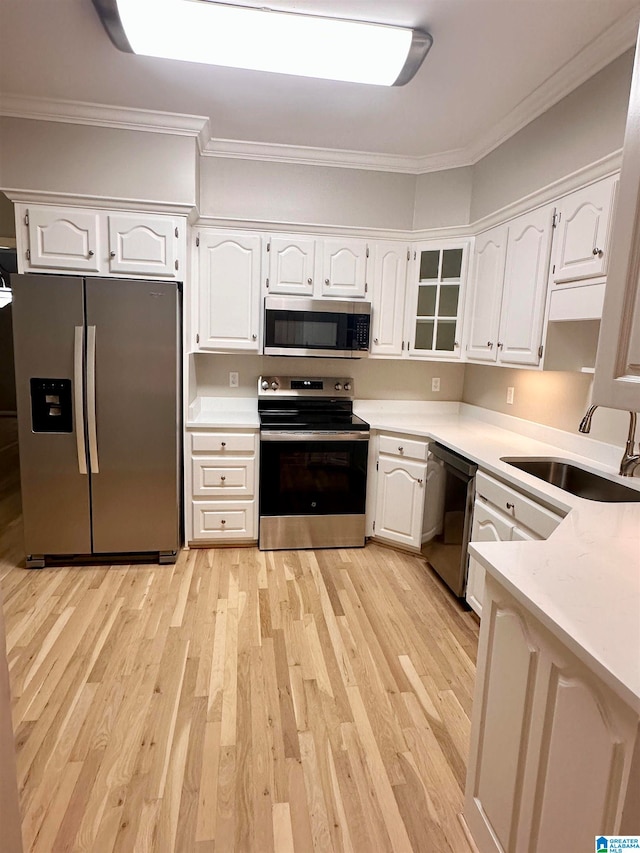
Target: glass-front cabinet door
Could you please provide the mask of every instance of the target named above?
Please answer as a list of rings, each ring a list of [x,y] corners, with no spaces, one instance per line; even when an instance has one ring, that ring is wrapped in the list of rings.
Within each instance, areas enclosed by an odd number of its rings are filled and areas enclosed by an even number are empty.
[[[414,255],[414,284],[412,297],[408,302],[408,309],[411,313],[407,321],[407,327],[410,331],[408,347],[411,356],[439,357],[457,360],[461,355],[461,327],[469,249],[469,241],[462,241],[430,242],[416,245]]]

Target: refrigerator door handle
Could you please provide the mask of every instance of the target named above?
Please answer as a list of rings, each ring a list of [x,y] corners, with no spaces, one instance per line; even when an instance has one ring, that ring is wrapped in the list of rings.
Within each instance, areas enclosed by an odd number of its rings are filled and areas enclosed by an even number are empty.
[[[96,418],[96,327],[89,325],[87,329],[87,416],[89,447],[90,469],[93,474],[99,473]]]
[[[83,378],[83,326],[75,326],[74,355],[74,427],[76,435],[77,454],[79,474],[87,475],[85,436],[84,429],[84,401]]]

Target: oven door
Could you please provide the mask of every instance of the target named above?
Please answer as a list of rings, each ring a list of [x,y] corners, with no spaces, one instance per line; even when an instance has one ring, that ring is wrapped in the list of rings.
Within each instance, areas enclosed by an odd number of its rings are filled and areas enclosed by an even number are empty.
[[[262,550],[300,548],[364,546],[368,432],[350,432],[266,431],[261,432],[260,478],[260,530],[259,545]]]

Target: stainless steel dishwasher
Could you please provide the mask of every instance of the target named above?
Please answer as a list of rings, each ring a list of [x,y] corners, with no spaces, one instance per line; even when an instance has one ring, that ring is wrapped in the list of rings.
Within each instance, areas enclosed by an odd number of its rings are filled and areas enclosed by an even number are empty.
[[[423,546],[422,551],[430,564],[456,596],[463,597],[465,593],[468,563],[468,545],[470,537],[477,465],[440,444],[431,444],[430,451],[432,463],[443,468],[439,476],[429,478],[426,494],[426,502],[438,506],[439,517],[433,527],[434,537]]]

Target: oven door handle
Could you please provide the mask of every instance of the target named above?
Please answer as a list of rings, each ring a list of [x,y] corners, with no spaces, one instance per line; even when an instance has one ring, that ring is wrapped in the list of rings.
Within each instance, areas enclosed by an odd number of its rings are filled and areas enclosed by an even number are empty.
[[[370,433],[367,431],[355,431],[351,432],[339,431],[263,431],[259,434],[261,442],[326,442],[365,441],[369,440]]]

